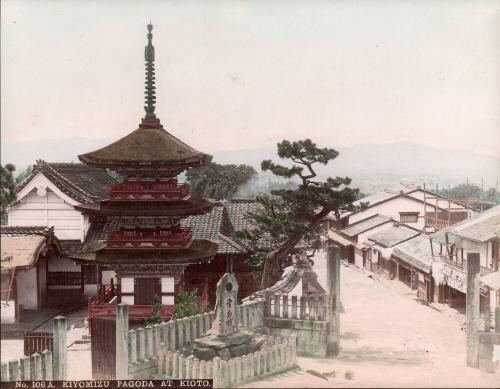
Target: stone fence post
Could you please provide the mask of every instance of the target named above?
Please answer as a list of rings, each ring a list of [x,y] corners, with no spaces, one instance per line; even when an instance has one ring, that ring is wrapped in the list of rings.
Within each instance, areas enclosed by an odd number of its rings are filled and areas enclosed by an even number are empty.
[[[479,253],[467,253],[467,281],[466,304],[466,364],[470,367],[478,367],[479,361],[479,332],[480,310],[479,274],[480,270],[480,258]]]
[[[339,335],[340,331],[340,248],[330,243],[327,247],[327,284],[328,288],[327,315],[327,356],[333,356],[338,355],[340,344],[339,346],[340,339]]]
[[[52,365],[53,373],[52,375],[54,380],[66,380],[67,376],[67,319],[62,316],[56,316],[53,321],[53,331],[54,335],[53,346],[53,363]]]
[[[128,304],[121,303],[116,306],[116,353],[115,357],[116,363],[116,379],[119,380],[128,379],[128,309]]]

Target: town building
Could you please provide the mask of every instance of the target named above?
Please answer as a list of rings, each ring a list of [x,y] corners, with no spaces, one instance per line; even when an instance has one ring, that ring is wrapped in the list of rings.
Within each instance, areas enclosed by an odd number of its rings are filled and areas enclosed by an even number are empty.
[[[58,258],[61,251],[60,243],[54,234],[53,228],[37,227],[1,227],[1,300],[0,304],[1,310],[0,314],[2,324],[18,322],[25,311],[35,311],[50,304],[49,300],[55,297],[51,288],[50,269],[58,264]]]

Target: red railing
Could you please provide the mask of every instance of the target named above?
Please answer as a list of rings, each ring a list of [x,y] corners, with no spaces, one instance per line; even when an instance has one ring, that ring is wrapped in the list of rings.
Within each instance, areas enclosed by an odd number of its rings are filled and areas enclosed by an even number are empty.
[[[109,247],[117,247],[119,248],[128,246],[131,247],[151,247],[186,246],[192,238],[192,233],[189,228],[179,227],[173,229],[157,227],[155,228],[143,228],[137,227],[133,229],[121,229],[108,234],[107,245]]]
[[[134,182],[126,181],[113,185],[110,192],[110,199],[121,199],[123,200],[128,199],[134,200],[135,199],[178,199],[186,197],[189,193],[189,186],[186,184],[177,184],[177,180],[170,180],[172,181],[138,182]]]

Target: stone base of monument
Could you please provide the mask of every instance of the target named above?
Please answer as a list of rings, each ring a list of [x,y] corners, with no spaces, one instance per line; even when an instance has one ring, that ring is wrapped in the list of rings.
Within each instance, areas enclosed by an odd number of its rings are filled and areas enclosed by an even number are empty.
[[[232,357],[238,357],[255,352],[260,350],[266,341],[267,337],[266,335],[257,334],[249,331],[242,330],[231,334],[223,335],[209,332],[204,336],[195,340],[192,351],[195,358],[202,360],[210,360],[217,356],[224,360],[228,360]]]

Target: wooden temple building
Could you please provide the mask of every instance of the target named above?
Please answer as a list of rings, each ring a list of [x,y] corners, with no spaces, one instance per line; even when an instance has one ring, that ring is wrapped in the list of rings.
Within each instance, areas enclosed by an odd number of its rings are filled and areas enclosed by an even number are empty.
[[[100,201],[80,205],[75,208],[91,219],[91,228],[83,248],[72,255],[72,259],[106,266],[115,273],[117,283],[106,290],[89,306],[89,315],[112,309],[108,303],[110,299],[129,304],[130,317],[148,317],[154,299],[157,295],[162,302],[161,317],[170,317],[179,288],[183,285],[183,273],[188,264],[206,264],[216,256],[218,246],[217,242],[207,239],[194,238],[191,228],[181,225],[182,218],[209,212],[214,204],[212,200],[191,196],[187,185],[178,183],[177,176],[187,169],[209,163],[212,157],[196,150],[181,141],[165,130],[155,114],[155,87],[154,50],[152,43],[152,24],[148,28],[148,44],[145,49],[146,73],[146,113],[138,129],[106,147],[78,156],[83,163],[92,167],[114,171],[123,179],[112,185],[108,198]],[[199,284],[203,298],[207,297],[207,283]]]
[[[187,169],[209,163],[212,157],[192,148],[165,130],[155,114],[154,49],[152,45],[152,26],[148,25],[148,44],[145,49],[146,71],[146,93],[145,116],[136,130],[106,147],[79,156],[81,163],[51,163],[39,160],[30,175],[16,187],[16,201],[8,207],[8,226],[16,231],[31,226],[54,227],[53,232],[59,243],[60,250],[49,258],[46,273],[39,285],[40,305],[19,303],[19,310],[23,310],[88,304],[90,316],[113,316],[117,302],[129,303],[130,318],[147,318],[151,314],[154,296],[159,297],[163,306],[160,315],[165,319],[170,318],[179,290],[198,290],[198,304],[215,303],[215,286],[220,277],[228,271],[235,274],[241,287],[241,299],[257,290],[258,281],[253,277],[253,269],[244,262],[250,253],[247,247],[234,239],[234,232],[250,226],[245,214],[259,206],[254,199],[238,199],[222,202],[191,196],[188,185],[178,182],[178,175]],[[4,277],[2,284],[15,284],[21,267],[14,277]],[[7,237],[8,229],[2,229],[2,237]],[[2,251],[2,271],[5,266]],[[33,290],[33,302],[38,297]]]

